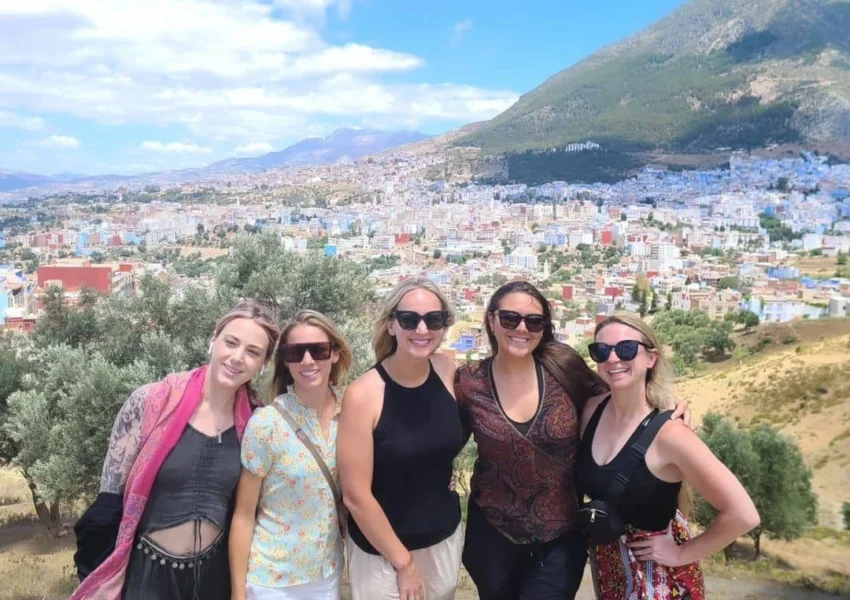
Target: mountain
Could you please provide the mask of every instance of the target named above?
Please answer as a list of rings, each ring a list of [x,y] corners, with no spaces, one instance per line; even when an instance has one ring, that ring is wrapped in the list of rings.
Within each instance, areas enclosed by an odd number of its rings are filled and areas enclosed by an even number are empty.
[[[34,174],[8,170],[4,170],[0,169],[0,192],[6,192],[51,182],[52,178],[42,175]]]
[[[622,160],[622,153],[649,152],[704,153],[721,147],[756,148],[775,143],[803,143],[840,155],[850,154],[850,0],[692,0],[660,21],[632,37],[605,48],[545,81],[474,133],[456,140],[455,144],[479,146],[488,155],[559,148],[567,144],[592,141],[603,146],[597,153],[611,152]]]
[[[276,168],[305,166],[332,163],[345,158],[353,160],[369,155],[423,140],[429,137],[424,134],[412,131],[385,132],[374,130],[358,130],[341,128],[324,138],[308,138],[280,151],[273,152],[254,158],[232,158],[217,162],[205,167],[201,171],[218,174],[259,172]]]
[[[317,165],[330,163],[345,159],[355,160],[368,155],[376,154],[398,147],[430,139],[427,135],[412,131],[385,132],[374,130],[360,130],[341,128],[324,138],[308,138],[282,150],[251,158],[229,158],[204,167],[129,176],[117,175],[101,175],[89,176],[70,173],[61,173],[51,177],[0,169],[0,193],[40,186],[50,186],[38,191],[57,192],[75,190],[105,189],[119,184],[128,185],[143,185],[147,183],[178,183],[202,180],[239,173],[255,173],[277,168]]]

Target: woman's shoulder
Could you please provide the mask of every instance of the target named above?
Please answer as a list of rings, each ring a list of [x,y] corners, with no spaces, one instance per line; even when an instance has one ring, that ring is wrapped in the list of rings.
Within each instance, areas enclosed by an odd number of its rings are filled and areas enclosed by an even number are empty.
[[[457,368],[456,377],[459,381],[475,379],[487,375],[486,365],[491,361],[490,357],[476,361],[471,361]]]

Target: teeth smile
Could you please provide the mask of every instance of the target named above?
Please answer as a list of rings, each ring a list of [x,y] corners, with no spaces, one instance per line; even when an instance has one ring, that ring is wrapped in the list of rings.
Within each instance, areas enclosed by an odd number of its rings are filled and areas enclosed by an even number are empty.
[[[613,375],[614,374],[624,373],[628,370],[626,369],[617,369],[613,370],[609,370],[608,372]]]

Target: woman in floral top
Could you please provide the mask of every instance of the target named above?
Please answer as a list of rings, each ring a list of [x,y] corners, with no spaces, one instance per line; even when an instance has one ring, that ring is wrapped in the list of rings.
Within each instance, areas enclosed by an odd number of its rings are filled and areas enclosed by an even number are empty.
[[[315,311],[301,311],[283,330],[273,359],[275,367],[272,384],[272,395],[277,406],[267,406],[255,411],[248,424],[242,443],[242,474],[239,484],[229,546],[233,600],[339,600],[340,581],[344,563],[343,545],[334,493],[317,461],[280,412],[280,407],[288,413],[317,449],[338,486],[336,459],[337,416],[339,412],[339,396],[333,387],[343,378],[352,361],[350,348],[331,321]]]

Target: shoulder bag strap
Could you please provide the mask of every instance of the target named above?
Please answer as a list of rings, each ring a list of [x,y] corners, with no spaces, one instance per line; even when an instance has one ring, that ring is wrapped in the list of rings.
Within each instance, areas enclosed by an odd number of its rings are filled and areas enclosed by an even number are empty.
[[[667,411],[660,413],[655,409],[640,425],[641,432],[628,448],[628,452],[622,465],[618,470],[609,488],[607,500],[614,507],[618,506],[632,476],[645,457],[647,450],[663,425],[670,419],[673,411]]]
[[[341,505],[342,495],[330,471],[318,450],[314,444],[303,430],[295,421],[286,409],[282,407],[279,403],[275,402],[273,405],[295,433],[298,438],[311,453],[320,468],[332,491],[337,506]]]

